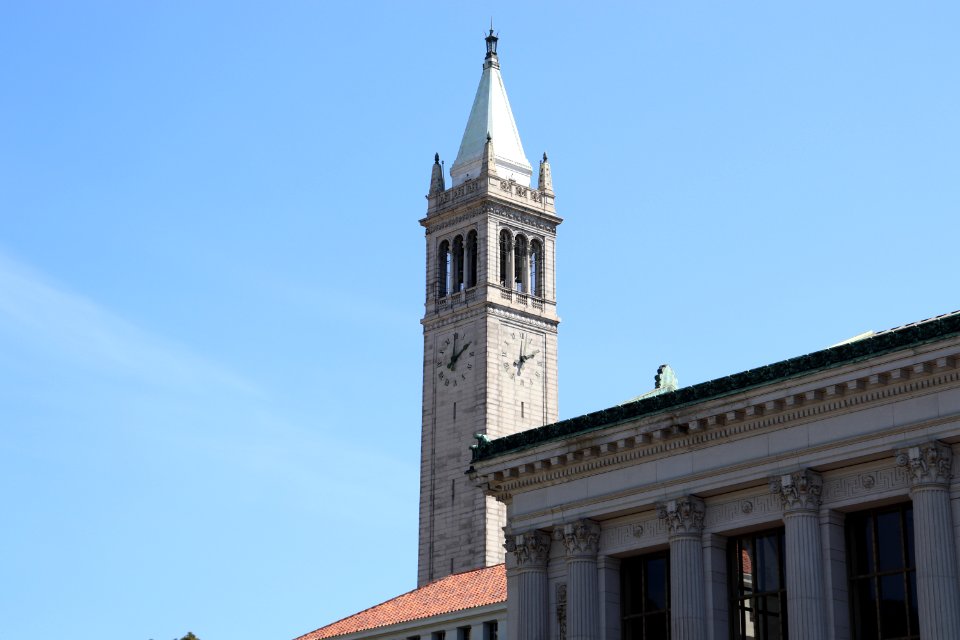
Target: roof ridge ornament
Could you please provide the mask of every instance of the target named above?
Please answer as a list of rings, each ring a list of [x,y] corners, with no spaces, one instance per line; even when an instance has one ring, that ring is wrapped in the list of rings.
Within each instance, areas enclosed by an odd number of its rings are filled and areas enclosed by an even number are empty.
[[[486,53],[485,60],[490,62],[498,66],[497,49],[498,37],[494,33],[492,17],[491,18],[489,33],[485,39],[486,43]]]
[[[445,184],[443,167],[440,162],[439,154],[435,152],[435,161],[432,167],[429,195],[435,195],[445,191]]]

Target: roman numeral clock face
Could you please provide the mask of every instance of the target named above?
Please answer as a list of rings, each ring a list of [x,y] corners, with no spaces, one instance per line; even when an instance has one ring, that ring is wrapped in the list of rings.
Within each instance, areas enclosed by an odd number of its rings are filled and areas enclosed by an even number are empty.
[[[537,387],[542,383],[544,374],[544,348],[542,335],[506,326],[501,329],[500,366],[500,374],[511,379],[520,387]]]
[[[475,366],[475,351],[477,347],[475,338],[468,332],[461,330],[457,330],[440,336],[435,349],[436,358],[434,363],[435,379],[438,388],[449,389],[457,389],[470,383]]]

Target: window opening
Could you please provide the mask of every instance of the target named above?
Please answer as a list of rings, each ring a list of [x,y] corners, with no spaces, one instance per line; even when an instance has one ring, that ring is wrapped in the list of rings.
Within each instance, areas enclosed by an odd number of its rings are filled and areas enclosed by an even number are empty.
[[[542,243],[538,240],[533,240],[530,244],[530,273],[529,277],[530,289],[531,294],[538,297],[543,297],[543,252]]]
[[[457,292],[464,289],[464,246],[463,237],[459,235],[453,240],[452,261],[452,291]]]
[[[513,252],[511,235],[509,231],[505,229],[500,231],[500,285],[506,288],[512,288],[512,282],[511,275],[513,272]]]
[[[779,529],[730,539],[728,543],[728,573],[730,584],[731,638],[738,640],[778,640],[787,638],[787,611],[785,577],[784,530]]]
[[[466,249],[466,288],[475,287],[477,283],[478,250],[477,239],[477,233],[474,229],[467,234]]]
[[[912,504],[903,504],[850,514],[846,518],[847,557],[852,628],[856,640],[872,640],[882,638],[920,639],[917,599]]]
[[[514,275],[513,288],[519,292],[529,292],[529,268],[527,260],[527,242],[525,236],[519,235],[515,237],[514,246]]]
[[[437,296],[441,298],[446,296],[449,292],[450,274],[451,267],[450,260],[451,259],[449,242],[445,240],[440,243],[438,250],[437,269]]]
[[[621,563],[621,597],[622,639],[627,640],[670,640],[670,607],[669,596],[670,588],[669,553],[664,551],[625,559]]]

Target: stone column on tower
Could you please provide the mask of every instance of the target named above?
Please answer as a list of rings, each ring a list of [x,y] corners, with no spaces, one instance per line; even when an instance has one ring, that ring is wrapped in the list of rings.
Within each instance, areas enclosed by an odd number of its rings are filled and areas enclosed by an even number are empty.
[[[554,536],[564,544],[566,551],[567,573],[567,640],[598,640],[600,629],[599,594],[597,562],[600,528],[596,522],[585,519],[565,524],[562,528],[554,529]]]
[[[547,566],[551,541],[550,534],[538,530],[534,530],[519,534],[507,534],[505,548],[514,555],[517,591],[516,595],[518,618],[516,628],[518,637],[533,640],[547,640],[549,616]]]
[[[826,640],[826,612],[823,590],[824,585],[819,516],[822,488],[822,480],[819,474],[807,469],[771,479],[770,483],[771,491],[781,499],[785,528],[786,586],[789,630],[792,637],[814,640]]]
[[[707,634],[705,596],[704,590],[705,578],[703,566],[702,533],[705,508],[702,500],[693,496],[685,496],[657,505],[658,515],[668,525],[670,552],[670,583],[671,637],[677,640],[706,640]]]
[[[913,507],[917,592],[921,637],[925,640],[943,640],[960,638],[960,588],[958,584],[957,565],[950,505],[949,482],[952,476],[952,451],[949,446],[936,440],[897,451],[897,463],[909,472]]]

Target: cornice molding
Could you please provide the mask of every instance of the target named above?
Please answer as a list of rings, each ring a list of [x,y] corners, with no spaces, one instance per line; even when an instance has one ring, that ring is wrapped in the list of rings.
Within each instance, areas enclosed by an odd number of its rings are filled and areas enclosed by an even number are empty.
[[[442,314],[433,314],[420,320],[425,332],[431,330],[460,323],[475,318],[493,316],[521,323],[525,326],[538,328],[548,333],[556,334],[559,320],[551,320],[535,315],[521,312],[501,306],[487,300],[480,299],[477,303],[461,305],[457,310]]]
[[[639,423],[632,429],[611,433],[606,441],[599,439],[572,451],[558,452],[553,445],[571,442],[563,438],[544,444],[542,454],[531,461],[529,452],[518,453],[517,457],[526,456],[525,462],[491,460],[474,462],[471,468],[474,478],[492,495],[503,501],[509,501],[515,492],[663,457],[677,451],[710,446],[715,441],[728,441],[790,426],[795,426],[850,412],[882,405],[909,394],[926,393],[960,386],[960,373],[955,356],[931,358],[907,367],[896,367],[855,377],[841,383],[829,384],[800,393],[787,391],[779,397],[762,403],[724,411],[722,405],[712,412],[693,411],[689,414],[660,415],[625,421],[620,426]],[[605,425],[602,430],[615,430],[616,425]]]

